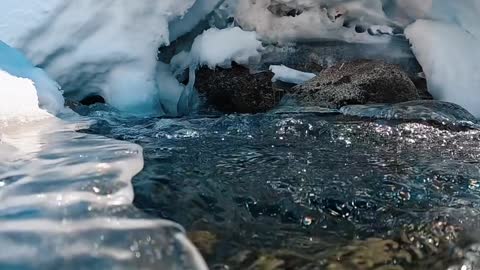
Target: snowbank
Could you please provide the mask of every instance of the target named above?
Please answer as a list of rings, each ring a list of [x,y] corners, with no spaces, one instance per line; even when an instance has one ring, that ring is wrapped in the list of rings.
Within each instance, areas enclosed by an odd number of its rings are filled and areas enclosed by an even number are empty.
[[[407,28],[406,33],[412,44],[412,48],[418,60],[422,66],[427,79],[429,91],[435,99],[456,103],[464,107],[477,117],[480,117],[480,50],[480,40],[463,29],[458,26],[441,22],[423,20],[419,20]]]
[[[1,90],[0,95],[0,126],[12,121],[17,122],[27,122],[52,116],[45,111],[39,108],[37,93],[36,89],[32,80],[24,78],[18,78],[4,71],[0,70],[0,86]]]
[[[112,105],[122,110],[141,113],[176,113],[176,103],[171,101],[178,100],[183,90],[182,85],[163,84],[164,81],[171,81],[173,75],[166,73],[156,60],[158,46],[170,43],[170,36],[176,37],[187,31],[206,15],[219,0],[173,0],[151,1],[147,0],[135,1],[87,0],[33,0],[29,1],[3,0],[0,4],[2,11],[0,15],[0,39],[23,51],[34,64],[42,67],[56,80],[62,85],[66,95],[76,99],[80,99],[91,94],[100,94]],[[181,24],[182,18],[186,18],[183,27],[176,26],[176,33],[170,33],[169,22],[176,20],[177,25]],[[192,9],[195,14],[187,14]]]
[[[10,118],[17,114],[20,117],[33,117],[37,111],[43,117],[45,111],[40,111],[39,105],[52,114],[56,114],[63,110],[64,106],[64,101],[57,83],[49,78],[46,73],[42,70],[33,66],[21,53],[0,41],[0,118]]]
[[[478,48],[480,48],[480,0],[466,0],[461,3],[444,0],[430,1],[429,9],[425,9],[420,19],[408,27],[405,32],[412,45],[412,49],[423,68],[427,79],[429,91],[436,99],[456,103],[464,107],[477,117],[480,117],[480,52]]]

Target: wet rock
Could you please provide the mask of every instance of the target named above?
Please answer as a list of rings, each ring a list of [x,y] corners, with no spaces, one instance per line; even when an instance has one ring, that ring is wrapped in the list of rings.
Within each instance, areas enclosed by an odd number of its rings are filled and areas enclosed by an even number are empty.
[[[239,65],[233,65],[231,69],[224,69],[220,68],[213,70],[206,68],[201,68],[197,73],[195,86],[201,96],[205,97],[208,104],[220,111],[228,113],[254,113],[265,112],[275,107],[279,102],[284,93],[274,88],[272,83],[273,73],[269,72],[264,72],[252,74],[249,69]]]
[[[272,111],[272,112],[276,114],[313,114],[321,116],[330,115],[340,114],[340,111],[336,109],[314,106],[309,107],[309,106],[305,107],[293,106],[282,106]]]
[[[339,246],[333,250],[321,250],[312,254],[308,252],[298,252],[290,250],[253,250],[240,252],[228,260],[224,269],[282,270],[294,269],[305,270],[319,269],[336,270],[393,270],[416,269],[429,269],[436,270],[445,269],[445,265],[454,265],[463,259],[466,255],[458,247],[461,240],[460,234],[463,229],[444,221],[439,220],[431,223],[416,225],[406,225],[397,233],[390,238],[370,238],[362,240],[354,240],[347,244]],[[312,248],[317,243],[311,242]]]
[[[89,106],[97,104],[106,104],[104,98],[98,95],[92,95],[87,97],[86,97],[80,101],[75,100],[67,98],[65,100],[65,106],[68,107],[73,110],[78,112],[80,110],[85,106]]]
[[[416,76],[412,76],[411,78],[417,89],[421,100],[433,100],[433,99],[432,95],[428,92],[428,85],[426,79],[417,75]]]
[[[325,69],[315,78],[302,85],[292,88],[291,93],[298,101],[301,105],[312,106],[325,106],[331,108],[339,108],[346,105],[357,104],[382,103],[395,103],[409,101],[418,99],[419,95],[414,83],[411,80],[408,75],[397,66],[379,61],[371,61],[363,60],[346,63],[338,64],[330,68]]]
[[[193,231],[187,233],[187,236],[198,249],[203,256],[209,256],[213,254],[215,246],[216,245],[218,241],[217,236],[213,233],[209,231]]]
[[[302,270],[313,269],[317,269],[318,264],[315,265],[315,257],[310,256],[287,250],[265,251],[255,251],[244,251],[240,252],[228,260],[227,269],[250,270],[275,270],[298,269]]]
[[[432,100],[420,100],[416,101],[413,101],[395,104],[358,105],[343,106],[340,110],[341,112],[346,115],[370,118],[392,119],[405,120],[414,120],[434,122],[443,124],[448,123],[461,124],[462,122],[467,125],[467,122],[474,123],[476,122],[476,118],[466,110],[460,106],[452,103]]]
[[[268,69],[270,65],[277,65],[282,64],[295,69],[307,72],[318,73],[327,68],[337,64],[346,63],[362,59],[374,60],[396,65],[400,66],[412,79],[415,79],[422,69],[412,52],[409,42],[403,38],[393,36],[391,42],[386,44],[357,44],[338,41],[308,42],[295,44],[295,46],[279,46],[272,45],[267,47],[262,56],[262,61],[260,69]]]
[[[65,106],[70,108],[71,109],[75,111],[79,108],[83,106],[84,105],[79,102],[71,99],[65,99]]]
[[[398,242],[390,240],[377,239],[373,238],[362,241],[356,241],[350,245],[342,248],[331,260],[327,268],[329,270],[342,270],[353,269],[364,270],[373,269],[377,270],[380,269],[403,270],[404,268],[397,265],[393,265],[394,262],[401,262],[412,263],[412,255],[405,250],[403,250]]]
[[[459,234],[461,228],[443,221],[438,221],[430,224],[425,224],[416,226],[412,225],[404,226],[399,235],[391,239],[381,239],[373,238],[359,241],[357,240],[346,246],[340,248],[335,255],[328,259],[328,265],[327,269],[332,270],[376,270],[429,269],[444,269],[444,265],[449,265],[458,261],[463,257],[462,252],[455,248],[459,241]]]

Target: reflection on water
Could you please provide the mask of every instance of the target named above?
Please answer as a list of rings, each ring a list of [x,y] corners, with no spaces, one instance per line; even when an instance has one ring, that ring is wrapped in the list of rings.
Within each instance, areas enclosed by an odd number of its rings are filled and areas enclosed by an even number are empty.
[[[178,222],[187,228],[192,238],[212,265],[224,270],[227,264],[234,269],[327,269],[386,269],[445,269],[450,265],[460,265],[467,256],[470,265],[475,264],[478,257],[472,245],[479,224],[480,188],[480,130],[416,122],[404,122],[397,120],[362,120],[339,115],[285,114],[243,115],[196,117],[181,119],[133,119],[123,118],[110,111],[88,112],[92,118],[103,119],[89,131],[140,144],[145,149],[145,169],[134,179],[135,193],[135,205],[150,214]],[[382,255],[364,250],[385,250],[386,257],[369,261],[368,256],[373,257]],[[354,264],[359,256],[365,259],[366,265]],[[386,241],[366,240],[373,237]]]
[[[98,106],[83,111],[95,124],[78,117],[67,120],[50,119],[23,125],[10,125],[1,130],[0,157],[0,244],[3,248],[0,257],[0,269],[205,269],[203,262],[177,223],[185,227],[190,237],[214,269],[477,269],[480,259],[478,240],[480,192],[480,130],[458,125],[396,120],[368,120],[332,114],[288,113],[279,114],[198,116],[180,119],[134,118],[120,114],[106,107]],[[134,194],[131,180],[144,166],[144,170],[133,179]]]
[[[178,225],[169,221],[149,218],[131,205],[134,197],[130,179],[143,168],[143,157],[141,147],[130,143],[118,141],[98,136],[78,133],[74,130],[88,127],[89,121],[70,115],[69,120],[49,119],[18,125],[9,125],[0,130],[0,245],[2,249],[0,253],[0,269],[7,269],[205,269],[202,260],[183,234],[183,229]]]

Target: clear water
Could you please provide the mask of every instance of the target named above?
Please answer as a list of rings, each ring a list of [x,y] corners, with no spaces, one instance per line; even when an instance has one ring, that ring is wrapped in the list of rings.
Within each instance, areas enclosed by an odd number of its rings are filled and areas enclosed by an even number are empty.
[[[33,123],[2,128],[0,148],[0,269],[206,269],[203,260],[186,237],[183,227],[213,269],[479,269],[480,248],[478,240],[480,192],[480,130],[461,126],[394,120],[369,120],[333,114],[312,113],[240,115],[201,115],[179,119],[129,117],[102,106],[79,109],[86,118],[70,116],[65,120],[49,119]]]
[[[383,120],[365,120],[337,115],[293,114],[225,115],[209,115],[178,119],[142,119],[125,117],[109,110],[97,109],[82,112],[99,122],[86,131],[141,145],[144,149],[145,169],[133,179],[135,194],[135,206],[152,216],[177,222],[185,227],[190,233],[207,232],[208,237],[195,241],[213,269],[426,269],[477,269],[477,230],[479,225],[480,183],[480,130],[447,125]],[[375,252],[379,245],[371,238],[395,241],[395,245],[389,244]],[[393,254],[384,255],[386,249],[394,249]],[[378,262],[373,257],[386,257]],[[358,263],[358,256],[367,262]],[[363,250],[373,250],[366,256]]]
[[[0,245],[0,269],[160,269],[206,269],[203,261],[184,235],[181,227],[173,222],[149,217],[132,206],[134,195],[130,179],[143,168],[142,148],[136,145],[99,136],[79,133],[75,130],[87,128],[92,122],[75,116],[66,116],[68,120],[50,119],[19,125],[10,125],[0,130]]]

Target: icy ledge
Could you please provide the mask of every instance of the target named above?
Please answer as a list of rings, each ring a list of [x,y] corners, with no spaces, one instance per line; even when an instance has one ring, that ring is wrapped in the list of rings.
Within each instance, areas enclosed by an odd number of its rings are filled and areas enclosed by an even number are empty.
[[[480,48],[480,0],[466,0],[461,3],[443,0],[433,1],[431,8],[418,20],[407,28],[405,32],[412,45],[412,49],[423,68],[428,82],[428,89],[435,99],[456,103],[464,107],[479,119],[480,117],[480,52],[478,48]]]
[[[203,270],[207,268],[201,256],[187,239],[181,226],[169,221],[147,217],[132,206],[134,195],[131,179],[143,168],[143,156],[141,146],[93,135],[77,133],[76,130],[88,128],[91,122],[63,109],[63,99],[56,83],[41,70],[32,66],[21,53],[0,43],[0,217],[2,224],[0,228],[0,246],[5,247],[0,257],[0,269],[85,269],[85,265],[93,265],[101,269],[182,269]],[[64,119],[55,118],[51,113],[61,113]]]
[[[0,118],[5,119],[15,117],[21,117],[25,120],[30,117],[37,118],[46,114],[44,110],[40,110],[39,105],[50,113],[56,114],[63,110],[64,106],[64,100],[60,91],[60,86],[54,81],[42,70],[33,66],[33,65],[24,55],[0,41],[0,85],[2,88],[0,92]]]

